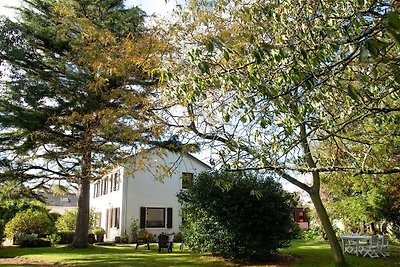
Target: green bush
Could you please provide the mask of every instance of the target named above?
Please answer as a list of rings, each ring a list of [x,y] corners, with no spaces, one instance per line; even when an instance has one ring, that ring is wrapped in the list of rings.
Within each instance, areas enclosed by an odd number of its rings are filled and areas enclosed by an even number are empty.
[[[137,238],[146,242],[153,242],[154,240],[155,239],[153,234],[146,230],[140,230],[137,235]]]
[[[3,240],[4,232],[5,225],[4,221],[0,219],[0,244],[1,244]]]
[[[60,235],[55,233],[56,234],[52,234],[47,237],[47,239],[51,242],[51,246],[52,244],[53,246],[57,244],[60,244],[61,238],[61,236]]]
[[[51,245],[51,241],[40,238],[38,238],[36,234],[27,234],[20,236],[20,237],[17,244],[21,246],[22,247],[50,247]]]
[[[5,227],[5,235],[11,240],[16,240],[21,237],[28,234],[35,234],[40,237],[44,237],[54,232],[54,225],[51,220],[49,216],[48,212],[44,211],[34,210],[25,210],[27,211],[18,212],[13,219],[8,222]]]
[[[58,232],[58,234],[60,237],[60,242],[59,240],[58,244],[70,244],[74,241],[73,240],[75,233],[73,232]]]
[[[271,179],[261,179],[249,174],[217,172],[213,173],[202,173],[190,182],[187,190],[181,192],[178,197],[182,205],[182,215],[184,222],[181,228],[182,233],[185,238],[185,244],[195,251],[204,252],[211,252],[227,258],[240,259],[253,259],[262,258],[275,252],[279,248],[288,246],[295,233],[293,218],[293,209],[296,204],[292,195],[285,192],[279,184]]]
[[[67,209],[64,214],[59,217],[58,218],[56,222],[56,227],[59,232],[73,232],[75,231],[77,216],[77,210],[73,210],[69,211]],[[89,230],[93,230],[96,226],[97,216],[99,215],[92,210],[90,210],[89,217]]]

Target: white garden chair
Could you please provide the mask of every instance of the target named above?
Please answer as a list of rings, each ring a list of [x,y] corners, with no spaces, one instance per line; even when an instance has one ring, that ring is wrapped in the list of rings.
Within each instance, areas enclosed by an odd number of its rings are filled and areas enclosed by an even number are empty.
[[[378,237],[378,236],[373,235],[375,236],[372,236],[370,241],[368,244],[364,245],[362,245],[360,250],[362,250],[364,254],[363,255],[364,257],[368,255],[368,256],[372,258],[376,258],[379,257],[379,253],[381,249],[380,245],[380,241]]]
[[[379,248],[379,254],[380,254],[384,257],[390,256],[390,255],[387,251],[389,241],[387,237],[388,236],[382,236],[380,237]]]

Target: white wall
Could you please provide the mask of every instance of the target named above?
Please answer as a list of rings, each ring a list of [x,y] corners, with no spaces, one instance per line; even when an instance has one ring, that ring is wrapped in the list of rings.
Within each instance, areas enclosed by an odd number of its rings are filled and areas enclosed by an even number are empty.
[[[191,156],[170,152],[166,150],[156,149],[142,152],[132,158],[132,160],[121,167],[115,169],[110,173],[120,172],[121,183],[119,191],[111,192],[101,196],[93,198],[94,185],[91,183],[90,200],[90,207],[101,213],[101,225],[105,230],[107,223],[106,213],[107,209],[119,207],[121,212],[120,217],[120,229],[110,229],[110,234],[106,237],[105,241],[113,241],[116,236],[120,236],[125,234],[129,235],[129,226],[131,218],[136,218],[140,221],[140,207],[169,208],[173,208],[173,215],[172,228],[151,228],[145,229],[156,235],[162,232],[169,233],[178,233],[181,222],[180,211],[180,205],[177,198],[177,194],[181,191],[181,178],[182,172],[187,172],[197,174],[206,170],[208,166]]]
[[[123,167],[118,167],[110,172],[108,175],[113,174],[120,171],[120,186],[118,191],[110,192],[110,188],[107,193],[107,194],[96,197],[94,197],[94,183],[91,184],[90,189],[90,207],[97,212],[101,212],[101,219],[100,226],[105,229],[107,224],[107,209],[114,208],[121,208],[121,215],[123,212],[122,207],[123,199],[122,201],[123,191],[123,187],[124,187],[121,176],[123,172]],[[114,241],[116,236],[121,236],[121,228],[117,229],[118,228],[110,228],[109,234],[105,238],[106,241]]]
[[[196,174],[208,169],[206,165],[195,159],[190,156],[173,153],[166,150],[153,149],[146,153],[141,153],[136,159],[135,163],[126,167],[124,174],[127,180],[126,205],[126,226],[132,218],[136,218],[140,221],[140,207],[148,207],[173,208],[173,215],[172,228],[151,228],[145,229],[156,235],[162,232],[169,233],[178,233],[181,222],[181,217],[179,216],[180,206],[176,195],[181,191],[181,178],[182,172],[188,172]]]

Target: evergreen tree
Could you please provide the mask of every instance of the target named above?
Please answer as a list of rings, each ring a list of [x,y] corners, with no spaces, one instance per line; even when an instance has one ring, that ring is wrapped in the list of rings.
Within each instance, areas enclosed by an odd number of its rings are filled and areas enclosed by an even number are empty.
[[[125,8],[122,0],[70,0],[34,0],[25,2],[19,10],[21,18],[17,23],[3,17],[0,21],[0,64],[5,67],[1,76],[0,119],[0,153],[3,173],[13,173],[13,178],[26,180],[39,179],[43,182],[52,179],[60,179],[79,184],[78,216],[73,246],[79,248],[86,247],[89,222],[89,190],[90,182],[102,176],[108,167],[123,161],[130,153],[134,147],[154,141],[163,132],[163,128],[154,122],[154,110],[158,107],[155,86],[159,82],[155,70],[160,56],[154,52],[158,49],[157,42],[152,33],[144,28],[145,13],[137,7]]]

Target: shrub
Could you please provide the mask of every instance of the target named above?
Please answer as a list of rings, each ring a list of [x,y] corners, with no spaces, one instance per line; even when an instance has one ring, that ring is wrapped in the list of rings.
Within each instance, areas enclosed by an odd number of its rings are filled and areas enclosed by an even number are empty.
[[[182,205],[182,215],[184,222],[181,229],[185,239],[185,244],[194,250],[201,252],[208,251],[226,258],[243,259],[254,259],[264,257],[269,254],[275,253],[278,248],[288,246],[290,241],[294,234],[293,210],[295,203],[293,196],[284,191],[278,183],[269,178],[262,180],[250,174],[217,172],[213,173],[203,173],[196,177],[188,186],[188,190],[182,192],[177,196]]]
[[[147,242],[152,242],[154,241],[154,237],[152,233],[151,233],[146,230],[140,230],[137,235],[137,238]]]
[[[60,235],[60,240],[58,244],[71,244],[73,242],[74,234],[76,233],[72,232],[58,232],[59,237]]]
[[[65,211],[65,213],[59,217],[58,218],[56,222],[56,227],[58,231],[63,232],[71,232],[75,231],[77,215],[77,210],[71,210],[69,211]],[[90,210],[89,217],[89,230],[93,230],[96,226],[97,217],[97,213],[92,210]]]
[[[52,244],[53,246],[57,244],[60,244],[61,238],[62,237],[58,234],[52,234],[47,237],[47,239],[51,242],[51,246]]]
[[[132,238],[133,242],[134,241],[136,240],[138,236],[139,226],[139,222],[137,218],[131,218],[129,226],[129,233]]]
[[[92,230],[92,231],[94,235],[103,235],[105,234],[105,230],[101,227],[97,227]]]
[[[3,240],[4,232],[5,225],[4,221],[0,219],[0,247]]]
[[[11,240],[16,240],[24,235],[29,234],[36,234],[40,237],[46,236],[54,232],[54,226],[49,216],[48,217],[48,212],[36,210],[25,210],[27,211],[18,212],[15,217],[6,224],[5,229],[5,235]]]
[[[17,244],[21,246],[22,247],[50,247],[51,245],[51,241],[39,238],[38,238],[36,234],[27,234],[20,236],[20,237]]]

